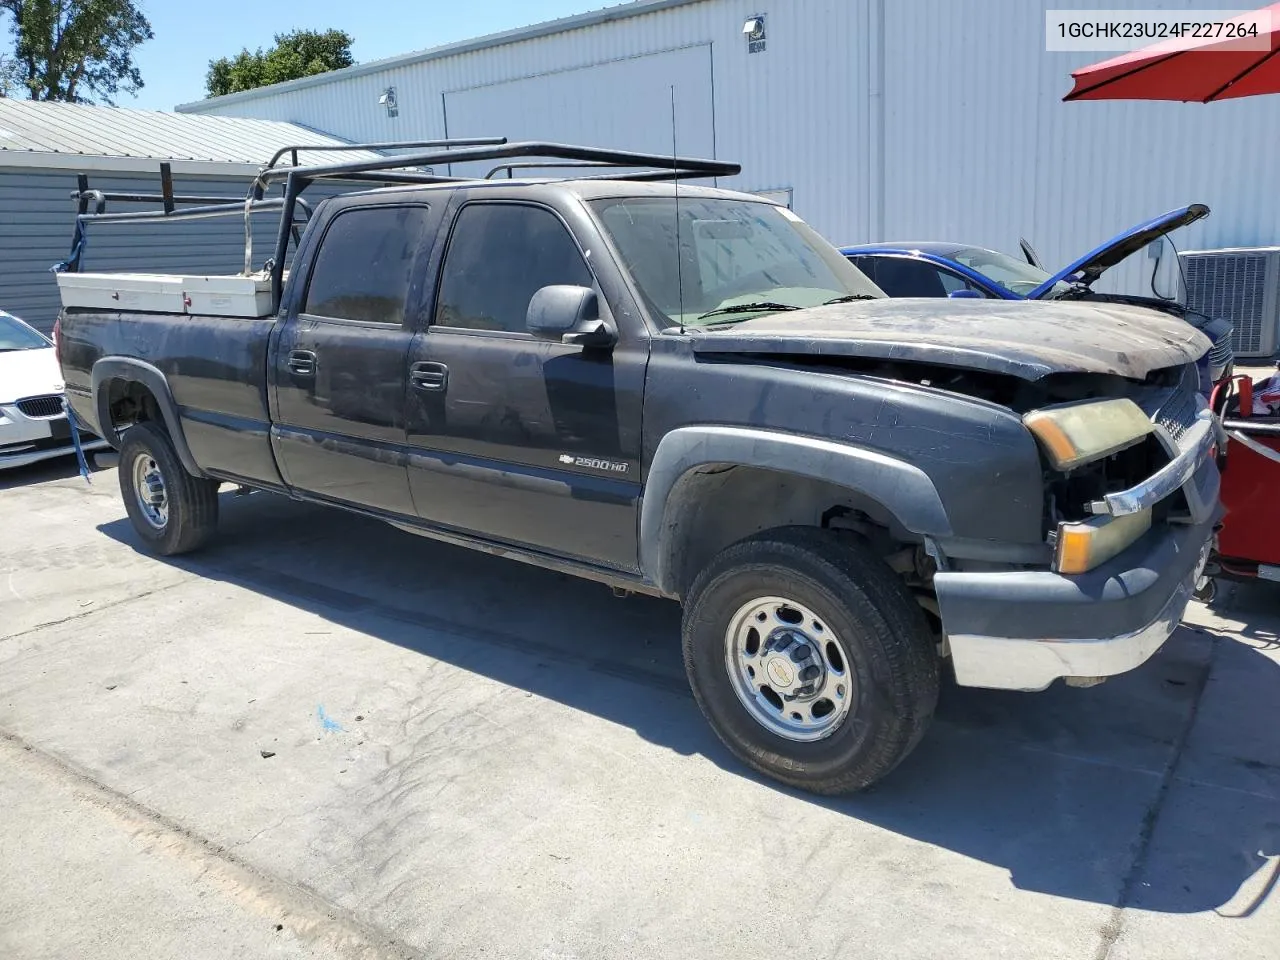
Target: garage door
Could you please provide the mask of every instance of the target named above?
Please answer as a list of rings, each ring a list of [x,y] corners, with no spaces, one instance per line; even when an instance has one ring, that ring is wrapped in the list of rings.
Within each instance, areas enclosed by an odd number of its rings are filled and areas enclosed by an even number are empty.
[[[447,134],[451,137],[504,135],[513,140],[543,140],[669,154],[672,146],[671,86],[675,86],[677,143],[681,155],[715,157],[713,121],[710,44],[702,44],[447,92],[444,96]],[[482,176],[494,163],[455,166],[455,175]]]

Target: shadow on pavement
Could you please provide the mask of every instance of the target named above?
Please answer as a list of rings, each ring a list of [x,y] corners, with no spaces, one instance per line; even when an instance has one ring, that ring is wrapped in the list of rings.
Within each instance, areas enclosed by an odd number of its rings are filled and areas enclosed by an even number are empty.
[[[9,489],[78,476],[78,465],[74,456],[64,456],[20,467],[7,468],[0,471],[0,491]]]
[[[1168,795],[1181,784],[1172,767],[1186,741],[1208,676],[1214,640],[1207,632],[1185,627],[1145,667],[1093,689],[1055,687],[1039,695],[945,687],[934,725],[917,751],[880,786],[851,798],[803,798],[889,831],[1003,867],[1017,887],[1090,902],[1180,913],[1213,909],[1230,901],[1244,882],[1280,853],[1280,798],[1212,785],[1198,793],[1193,825],[1171,840],[1179,855],[1148,871],[1148,845]],[[230,582],[391,643],[632,728],[648,740],[684,755],[701,754],[735,775],[755,778],[718,743],[687,692],[681,660],[678,605],[644,597],[616,599],[601,585],[413,536],[369,519],[261,493],[241,499],[224,493],[220,537],[201,553],[166,561],[203,577]],[[1224,639],[1218,646],[1246,659],[1257,688],[1272,691],[1268,703],[1240,704],[1241,716],[1280,730],[1280,665],[1243,645]],[[1230,760],[1248,755],[1233,742],[1232,726],[1221,726],[1212,750]],[[109,537],[139,547],[127,519],[100,526]]]
[[[1220,581],[1216,599],[1209,606],[1210,610],[1240,624],[1232,631],[1235,635],[1251,641],[1263,649],[1280,650],[1280,584],[1265,580],[1256,580],[1234,582]]]

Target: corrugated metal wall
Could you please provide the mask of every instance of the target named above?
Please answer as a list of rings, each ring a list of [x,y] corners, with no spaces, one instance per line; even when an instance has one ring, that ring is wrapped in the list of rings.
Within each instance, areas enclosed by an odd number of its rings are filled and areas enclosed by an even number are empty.
[[[868,230],[868,103],[869,13],[865,2],[820,0],[706,0],[572,31],[227,104],[193,105],[197,111],[295,121],[352,140],[410,139],[479,133],[517,136],[511,130],[475,127],[484,115],[471,113],[464,129],[455,125],[454,105],[465,93],[508,81],[575,69],[576,84],[559,89],[561,117],[579,117],[579,126],[558,125],[567,140],[666,153],[671,149],[670,86],[675,85],[681,152],[712,146],[715,156],[742,162],[745,173],[728,184],[745,190],[794,187],[794,206],[817,228],[833,236],[862,237]],[[742,31],[744,20],[763,11],[769,16],[766,52],[749,55]],[[541,80],[506,87],[511,97],[527,96],[531,114],[543,108],[546,85]],[[616,62],[643,56],[654,72],[641,84]],[[396,86],[400,116],[390,119],[377,101],[387,86]],[[688,129],[689,117],[715,114],[712,129],[699,132]],[[520,108],[515,100],[490,116],[497,125]],[[690,68],[695,58],[707,57],[706,72]],[[709,86],[712,100],[703,112]]]
[[[872,0],[705,0],[576,30],[235,102],[195,107],[210,112],[295,121],[356,140],[437,136],[458,132],[443,105],[484,86],[576,68],[583,83],[558,89],[565,138],[666,152],[670,146],[667,84],[674,82],[679,103],[698,104],[710,84],[715,156],[742,161],[745,173],[727,185],[748,189],[792,187],[794,208],[833,241],[955,238],[1016,252],[1019,235],[1032,240],[1047,265],[1061,264],[1134,222],[1192,201],[1209,203],[1214,215],[1176,236],[1183,249],[1280,242],[1280,202],[1271,188],[1280,140],[1280,97],[1212,104],[1060,103],[1073,69],[1109,54],[1046,53],[1044,11],[1051,8],[1137,8],[1153,4],[1138,0]],[[487,114],[496,125],[519,112],[523,96],[535,117],[545,85],[535,81],[502,87],[509,100]],[[667,80],[663,52],[706,49],[709,77],[683,69]],[[1107,278],[1113,289],[1146,290],[1151,266],[1141,255]],[[594,66],[642,57],[656,73],[638,87]],[[767,14],[767,51],[749,55],[741,30],[745,18]],[[390,119],[376,101],[388,85],[396,86],[401,113]],[[466,133],[509,133],[475,126],[487,117],[479,110],[468,117]],[[1200,9],[1204,0],[1163,0],[1161,8]]]
[[[653,131],[667,129],[665,154],[671,152],[672,85],[681,91],[675,105],[677,148],[692,156],[710,156],[715,152],[711,47],[705,43],[682,48],[445,92],[444,107],[450,137],[480,136],[497,129],[513,140],[538,139],[565,142],[581,141],[584,129],[592,130],[592,138],[616,148],[655,150]],[[488,161],[471,169],[455,164],[454,174],[483,176],[494,164]],[[628,110],[616,110],[618,90],[627,90]]]
[[[0,308],[20,317],[47,334],[51,329],[61,303],[50,266],[68,256],[76,209],[68,196],[76,187],[75,173],[27,168],[0,168]],[[237,274],[243,265],[243,220],[235,218],[132,225],[102,224],[91,227],[82,269],[95,271],[189,272],[215,274]],[[248,179],[175,177],[175,192],[243,199],[249,185]],[[157,193],[160,187],[157,175],[90,174],[91,187],[105,191]],[[260,265],[273,251],[277,213],[255,215],[254,261]],[[319,188],[304,195],[314,204],[325,195]],[[143,204],[110,209],[144,210]]]
[[[1191,201],[1209,204],[1211,217],[1173,235],[1182,249],[1276,243],[1280,238],[1280,198],[1272,188],[1280,143],[1280,97],[1204,104],[1153,102],[1060,102],[1071,85],[1069,71],[1114,54],[1045,53],[1045,9],[1129,8],[1202,9],[1214,6],[1197,0],[1073,2],[895,0],[887,5],[886,35],[895,51],[886,61],[889,114],[885,187],[889,238],[959,238],[1016,253],[1018,236],[1027,236],[1049,267],[1068,262],[1127,226]],[[1152,262],[1139,254],[1107,276],[1107,287],[1148,293]]]

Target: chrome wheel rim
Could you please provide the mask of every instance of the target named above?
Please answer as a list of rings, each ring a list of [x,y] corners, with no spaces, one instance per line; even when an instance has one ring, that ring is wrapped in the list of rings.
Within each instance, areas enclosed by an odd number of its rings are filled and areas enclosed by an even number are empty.
[[[845,720],[857,692],[846,646],[824,620],[803,604],[782,597],[761,597],[744,604],[732,617],[725,633],[725,665],[734,691],[752,718],[772,733],[795,742],[817,741],[833,734]]]
[[[167,491],[163,475],[154,457],[144,452],[135,457],[132,466],[133,484],[137,503],[143,517],[150,526],[158,530],[163,529],[168,522],[168,504]]]

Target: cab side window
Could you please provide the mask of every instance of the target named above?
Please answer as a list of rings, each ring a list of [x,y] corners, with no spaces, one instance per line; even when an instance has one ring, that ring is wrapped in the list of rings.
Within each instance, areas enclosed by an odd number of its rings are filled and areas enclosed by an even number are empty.
[[[879,258],[871,256],[857,255],[851,255],[846,258],[869,279],[873,283],[880,285],[877,276],[877,266]],[[890,296],[894,295],[888,290],[884,291]]]
[[[928,262],[905,257],[892,256],[877,259],[874,280],[880,288],[892,297],[943,297],[948,295],[941,278],[942,271]]]
[[[420,206],[400,207],[356,207],[337,214],[326,229],[314,262],[302,312],[324,317],[397,325],[404,322],[406,301],[414,258],[420,246],[428,210]]]
[[[525,333],[527,308],[536,290],[557,283],[591,287],[595,281],[573,238],[557,216],[545,209],[523,203],[470,203],[460,211],[451,234],[443,268],[434,324],[445,327]]]

